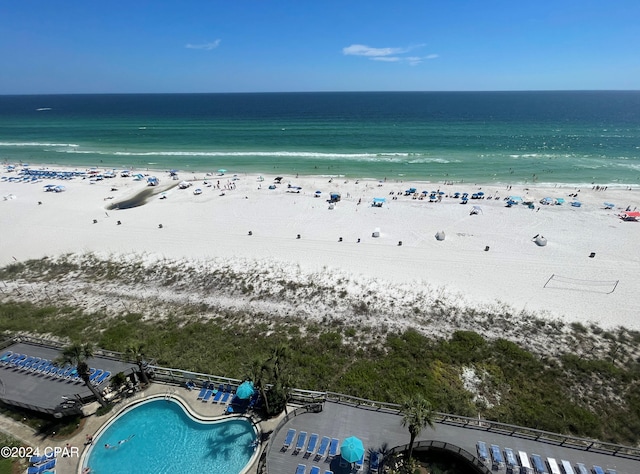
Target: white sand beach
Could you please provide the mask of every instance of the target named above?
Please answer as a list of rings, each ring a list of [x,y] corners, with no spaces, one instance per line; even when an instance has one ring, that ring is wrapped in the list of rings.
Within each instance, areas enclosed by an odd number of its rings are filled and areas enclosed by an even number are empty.
[[[33,183],[11,182],[5,178],[17,175],[0,170],[0,265],[66,253],[97,252],[112,258],[133,253],[156,259],[251,262],[292,268],[292,274],[346,274],[370,283],[371,291],[398,286],[441,288],[467,306],[508,304],[517,312],[525,309],[553,319],[640,329],[640,251],[640,222],[625,222],[617,216],[626,209],[640,208],[640,189],[602,189],[523,185],[493,187],[473,185],[357,180],[341,178],[284,176],[277,189],[268,189],[276,176],[240,175],[208,176],[203,173],[179,173],[179,180],[172,180],[167,172],[143,172],[160,178],[159,187],[147,188],[146,182],[118,176],[100,181],[77,178],[68,181],[44,180]],[[106,208],[147,189],[155,193],[146,204],[128,210]],[[404,190],[444,191],[439,203],[404,195]],[[534,210],[520,204],[507,208],[504,198],[510,195],[534,198]],[[484,199],[470,199],[465,206],[451,196],[455,192],[477,193],[484,192]],[[341,193],[341,201],[330,210],[327,200],[331,192]],[[545,197],[565,199],[563,205],[542,205],[538,202]],[[64,184],[65,192],[44,192],[45,184]],[[547,246],[537,246],[532,237],[542,234],[547,240]],[[371,206],[374,197],[387,199],[381,208]],[[194,185],[182,190],[176,185],[183,179]],[[574,192],[582,207],[570,206]],[[445,240],[435,240],[437,231],[445,231]],[[470,215],[474,205],[482,209],[477,215]],[[614,209],[605,209],[604,202],[615,203]],[[380,228],[380,237],[371,237],[375,228]]]

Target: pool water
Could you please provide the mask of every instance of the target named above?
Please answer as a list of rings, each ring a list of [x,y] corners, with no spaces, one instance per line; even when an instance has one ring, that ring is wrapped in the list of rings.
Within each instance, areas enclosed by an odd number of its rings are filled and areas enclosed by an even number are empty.
[[[236,418],[215,422],[202,422],[195,419],[186,412],[182,405],[174,400],[156,399],[138,405],[126,411],[115,419],[95,440],[82,466],[89,466],[93,474],[202,473],[238,474],[244,469],[254,453],[255,430],[249,420]],[[105,448],[105,444],[113,446],[109,449]]]

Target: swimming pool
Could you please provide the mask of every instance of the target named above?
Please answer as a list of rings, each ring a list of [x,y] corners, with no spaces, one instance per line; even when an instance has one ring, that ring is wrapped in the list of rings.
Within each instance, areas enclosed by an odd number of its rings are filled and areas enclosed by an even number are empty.
[[[253,443],[257,437],[251,422],[241,417],[214,422],[203,422],[192,417],[179,402],[173,399],[156,398],[131,407],[116,418],[94,439],[94,443],[85,457],[82,467],[89,466],[93,474],[134,473],[138,474],[207,472],[211,473],[238,474],[245,468],[254,453]],[[111,445],[109,449],[105,448],[105,444]]]

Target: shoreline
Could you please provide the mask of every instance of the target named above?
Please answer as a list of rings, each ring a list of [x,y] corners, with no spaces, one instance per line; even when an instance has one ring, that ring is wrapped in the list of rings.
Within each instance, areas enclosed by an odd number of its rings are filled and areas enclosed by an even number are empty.
[[[425,177],[416,177],[399,174],[375,177],[351,174],[319,172],[315,174],[299,174],[295,169],[287,170],[270,169],[254,170],[245,170],[242,164],[236,171],[232,169],[224,175],[232,176],[236,175],[255,176],[261,175],[270,176],[291,176],[298,175],[303,178],[331,178],[378,182],[382,180],[391,183],[422,183],[431,185],[484,186],[498,187],[517,186],[551,188],[568,188],[585,189],[597,186],[623,190],[640,190],[640,183],[598,182],[589,182],[584,180],[575,182],[526,180],[495,181],[488,179],[467,181],[463,178],[453,180],[441,179],[430,180]],[[133,172],[158,174],[167,173],[174,168],[170,166],[164,167],[156,167],[157,163],[146,163],[150,166],[127,166],[119,165],[115,166],[103,163],[95,164],[86,163],[82,164],[71,164],[43,162],[30,160],[26,165],[32,169],[59,169],[85,171],[96,169],[105,171],[110,170],[118,171],[129,170]],[[206,176],[216,176],[217,172],[212,168],[192,168],[188,166],[184,169],[179,169],[178,172],[184,174],[202,174]],[[24,164],[18,161],[11,161],[5,158],[2,162],[2,167],[14,166],[18,169]]]
[[[496,186],[462,184],[453,186],[415,181],[399,182],[342,178],[327,179],[316,176],[284,176],[281,185],[269,190],[275,175],[242,174],[221,176],[178,172],[178,180],[169,179],[168,173],[156,173],[161,181],[156,193],[165,192],[166,200],[152,196],[146,204],[130,209],[107,209],[147,189],[146,183],[119,176],[99,181],[77,178],[63,182],[67,190],[61,193],[43,193],[43,185],[58,182],[52,179],[32,184],[0,181],[0,196],[12,194],[17,198],[0,201],[0,226],[13,231],[3,238],[0,265],[46,256],[92,252],[119,258],[132,254],[145,255],[145,259],[229,263],[237,273],[263,263],[266,271],[274,267],[295,281],[303,281],[310,276],[340,286],[338,275],[364,295],[370,292],[402,302],[408,288],[427,289],[449,295],[462,295],[468,307],[492,305],[498,310],[503,304],[518,312],[534,312],[552,320],[640,328],[635,316],[640,309],[636,293],[640,280],[636,270],[640,263],[635,244],[640,230],[638,223],[621,221],[617,213],[640,207],[639,190],[602,190],[512,185],[510,190]],[[429,202],[428,197],[405,196],[404,190],[411,186],[421,193],[423,185],[427,191],[440,189],[444,194],[439,202]],[[454,191],[476,193],[481,187],[486,197],[463,204],[448,195]],[[504,198],[511,194],[536,202],[533,210],[519,204],[507,209]],[[562,198],[565,204],[546,206],[538,203],[543,197]],[[341,192],[341,200],[330,210],[326,200],[331,192]],[[196,183],[188,189],[164,189],[185,179]],[[541,248],[532,241],[535,235],[544,235],[549,244]],[[370,205],[374,197],[387,199],[380,209]],[[583,204],[580,208],[570,206],[575,194]],[[469,214],[475,204],[482,209],[478,215]],[[603,201],[616,204],[613,209],[603,209]],[[442,242],[434,237],[442,230],[446,236]],[[376,228],[380,228],[380,237],[371,237]],[[192,193],[197,187],[202,189],[200,196]]]

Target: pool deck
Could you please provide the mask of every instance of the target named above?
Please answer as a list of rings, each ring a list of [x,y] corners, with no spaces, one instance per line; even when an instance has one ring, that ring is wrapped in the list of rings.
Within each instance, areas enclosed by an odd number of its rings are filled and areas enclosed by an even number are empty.
[[[287,430],[293,427],[297,432],[304,431],[342,440],[353,435],[363,440],[367,453],[409,443],[408,430],[401,425],[401,418],[398,414],[356,407],[346,404],[327,402],[320,413],[306,413],[293,417],[270,441],[267,454],[267,464],[271,473],[294,473],[298,464],[306,464],[308,471],[312,465],[320,466],[323,470],[331,467],[336,474],[350,472],[346,466],[341,466],[339,456],[333,460],[322,459],[316,460],[313,455],[306,457],[304,448],[299,454],[293,454],[293,446],[285,451],[281,450]],[[79,474],[81,457],[86,448],[85,443],[87,435],[93,435],[111,419],[132,404],[150,397],[170,395],[179,399],[196,415],[203,418],[226,418],[225,405],[197,400],[198,391],[155,383],[133,396],[118,403],[110,413],[99,417],[94,415],[85,418],[83,428],[70,439],[52,441],[51,437],[43,437],[24,425],[0,415],[0,430],[5,431],[22,440],[30,446],[43,448],[54,446],[62,448],[67,444],[79,450],[79,456],[60,457],[56,466],[57,474]],[[582,462],[589,466],[595,464],[610,468],[617,468],[620,474],[630,474],[640,472],[640,461],[593,452],[589,452],[512,436],[440,423],[436,423],[436,430],[424,429],[417,440],[437,440],[454,444],[474,454],[476,442],[481,440],[487,443],[525,451],[530,455],[536,453],[546,457]],[[273,431],[285,415],[259,423],[262,433]],[[246,473],[257,474],[257,454]],[[368,472],[368,458],[367,454],[364,472]]]

